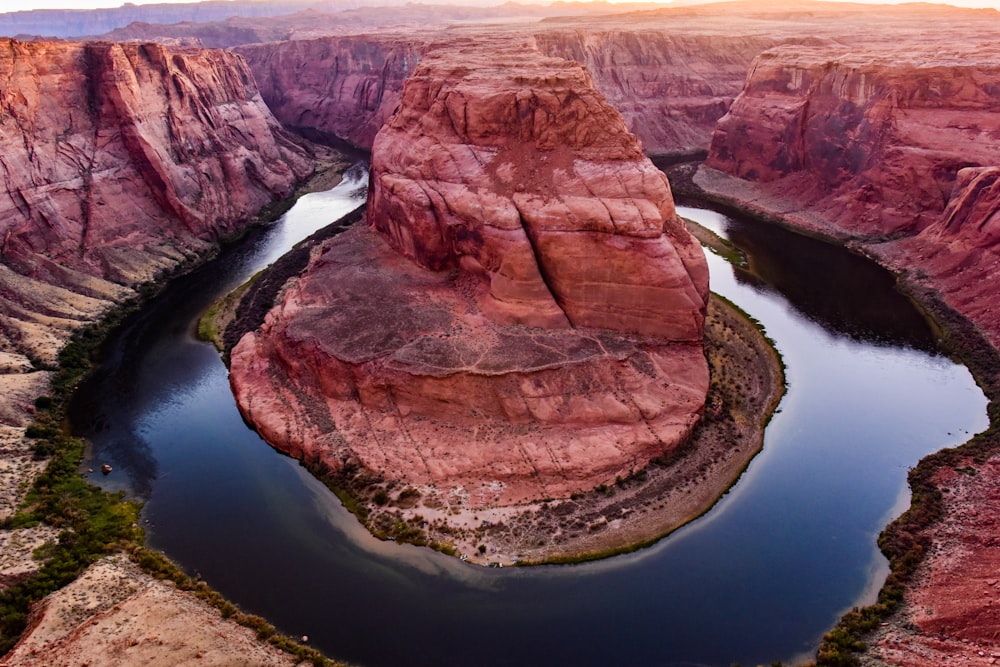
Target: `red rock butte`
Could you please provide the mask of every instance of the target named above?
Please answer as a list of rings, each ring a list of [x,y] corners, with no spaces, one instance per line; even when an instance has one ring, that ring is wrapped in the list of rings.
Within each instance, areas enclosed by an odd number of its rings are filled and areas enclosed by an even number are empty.
[[[648,160],[620,116],[594,88],[588,73],[577,63],[541,55],[531,43],[482,44],[480,40],[428,51],[404,86],[400,107],[374,141],[366,227],[357,227],[324,243],[298,280],[289,285],[259,331],[248,333],[232,351],[231,380],[242,412],[274,447],[335,470],[358,464],[380,476],[465,497],[470,507],[514,505],[591,489],[639,467],[687,438],[703,407],[709,380],[702,342],[709,275],[702,250],[676,217],[667,179]]]

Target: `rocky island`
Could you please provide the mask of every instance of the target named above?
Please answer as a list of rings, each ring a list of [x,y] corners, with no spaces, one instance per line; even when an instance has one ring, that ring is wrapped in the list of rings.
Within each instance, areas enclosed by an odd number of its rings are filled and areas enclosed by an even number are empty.
[[[374,140],[366,222],[314,249],[309,266],[286,289],[259,329],[247,333],[231,352],[231,382],[242,412],[272,445],[311,464],[364,507],[360,513],[376,534],[413,538],[399,526],[423,526],[417,539],[476,558],[473,527],[514,522],[544,502],[577,497],[642,474],[651,460],[667,458],[689,438],[704,409],[710,375],[703,345],[709,279],[702,249],[676,216],[667,179],[643,154],[639,144],[578,63],[542,55],[532,44],[475,40],[426,53],[403,89],[400,107]],[[508,556],[519,560],[577,554],[578,546],[542,550],[513,538],[504,545]],[[626,530],[611,546],[622,547],[639,540]]]

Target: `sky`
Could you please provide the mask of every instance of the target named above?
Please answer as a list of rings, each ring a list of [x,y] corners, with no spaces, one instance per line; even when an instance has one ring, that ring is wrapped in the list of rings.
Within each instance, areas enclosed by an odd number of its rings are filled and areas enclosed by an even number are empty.
[[[49,8],[78,9],[90,9],[102,7],[117,7],[123,4],[123,0],[2,0],[2,12],[11,12],[16,11]],[[946,4],[968,7],[992,7],[1000,10],[1000,0],[949,0]],[[143,4],[177,2],[188,2],[192,0],[131,0],[132,4]],[[873,0],[884,4],[902,2],[910,0]],[[430,4],[443,0],[420,0]],[[854,0],[852,1],[871,2],[872,0]],[[460,0],[454,0],[457,4],[461,4]],[[498,5],[504,0],[497,0]]]

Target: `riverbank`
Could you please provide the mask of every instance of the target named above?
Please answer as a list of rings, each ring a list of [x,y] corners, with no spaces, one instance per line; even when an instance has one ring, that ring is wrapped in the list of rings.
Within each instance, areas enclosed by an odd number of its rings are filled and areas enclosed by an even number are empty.
[[[764,429],[784,394],[785,380],[780,356],[754,321],[728,301],[714,295],[710,299],[706,327],[706,350],[712,380],[704,415],[687,443],[614,484],[568,499],[541,503],[520,512],[493,517],[489,511],[478,510],[473,516],[462,516],[468,525],[461,533],[439,534],[430,523],[427,538],[440,543],[451,537],[456,551],[468,555],[470,562],[534,564],[582,562],[630,552],[650,545],[707,512],[736,483],[751,460],[762,449]],[[425,509],[412,508],[401,515],[413,525],[415,517],[428,514]],[[481,554],[479,544],[487,548]]]
[[[911,507],[883,531],[878,544],[889,559],[891,571],[874,605],[849,611],[835,628],[826,634],[816,658],[819,665],[888,665],[993,664],[1000,659],[1000,608],[996,603],[996,555],[989,545],[997,536],[990,530],[1000,519],[996,490],[1000,482],[997,398],[1000,394],[1000,355],[987,336],[967,318],[945,303],[939,291],[913,268],[900,265],[880,248],[885,239],[866,240],[848,237],[829,222],[798,210],[789,202],[781,202],[750,184],[715,172],[697,171],[697,165],[684,165],[668,171],[676,194],[715,202],[742,214],[848,247],[870,257],[897,275],[901,290],[910,297],[940,333],[944,349],[964,362],[990,401],[990,428],[964,445],[927,456],[910,470]]]
[[[136,615],[154,618],[172,594],[168,591],[129,600],[119,599],[89,607],[66,599],[64,586],[97,568],[110,566],[99,557],[114,552],[144,553],[137,523],[138,507],[117,494],[108,494],[87,484],[79,469],[84,444],[65,433],[65,406],[75,386],[88,371],[103,339],[132,312],[157,293],[169,281],[216,256],[217,247],[200,258],[188,258],[161,280],[136,288],[132,296],[75,332],[59,353],[58,364],[46,364],[43,370],[4,366],[4,387],[18,379],[18,374],[32,379],[20,392],[4,392],[0,458],[0,517],[4,524],[0,539],[5,545],[0,584],[0,651],[9,648],[20,637],[19,646],[29,646],[27,653],[16,649],[1,661],[1,665],[54,664],[34,657],[56,649],[71,633],[76,640],[85,635],[87,627],[116,627]],[[170,578],[180,587],[198,592],[198,597],[175,591],[179,620],[157,636],[162,642],[182,642],[200,627],[211,627],[206,619],[215,619],[228,629],[208,634],[197,652],[211,664],[231,664],[232,643],[248,631],[233,619],[256,626],[258,655],[270,655],[277,663],[289,661],[290,649],[302,658],[323,662],[320,654],[281,638],[263,620],[246,617],[204,586],[188,580],[176,567],[162,559],[141,559],[156,566],[146,570],[134,565],[123,568],[121,578],[129,581],[128,590],[148,590],[157,579]],[[315,175],[300,186],[292,200],[306,192],[329,188],[330,178],[338,179],[348,161],[330,152]],[[45,630],[38,617],[69,603],[76,615],[54,634]],[[135,635],[121,635],[120,662],[143,661],[136,648],[144,639],[141,626]],[[245,230],[271,221],[289,207],[291,202],[278,202],[264,208]],[[43,602],[27,608],[58,588],[64,590]]]
[[[706,512],[733,484],[763,444],[763,429],[784,393],[784,377],[780,357],[753,320],[723,299],[711,298],[706,325],[706,345],[712,380],[706,411],[690,440],[673,452],[628,475],[566,499],[550,499],[523,505],[469,508],[463,498],[415,485],[408,486],[393,498],[356,484],[358,477],[309,466],[314,475],[324,480],[368,529],[378,538],[429,546],[476,564],[503,565],[583,561],[612,556],[647,546]],[[313,246],[350,224],[356,214],[308,238],[248,286],[238,289],[238,298],[226,297],[202,321],[202,331],[213,330],[225,354],[245,332],[256,329],[284,283],[296,275]]]

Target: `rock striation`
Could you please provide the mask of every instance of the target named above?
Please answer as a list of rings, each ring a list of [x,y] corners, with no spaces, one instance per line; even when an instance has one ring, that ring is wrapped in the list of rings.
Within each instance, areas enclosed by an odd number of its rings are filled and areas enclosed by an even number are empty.
[[[325,243],[300,278],[289,286],[260,329],[245,335],[231,353],[231,382],[242,412],[272,445],[334,473],[359,468],[386,482],[418,485],[429,496],[448,497],[467,507],[512,506],[591,489],[639,467],[685,440],[701,411],[709,383],[702,343],[708,278],[703,252],[676,217],[668,182],[642,154],[637,141],[578,64],[543,56],[529,44],[466,42],[426,54],[404,87],[400,108],[374,141],[366,228],[355,228]]]
[[[948,335],[964,343],[987,391],[996,393],[995,362],[987,361],[1000,345],[998,224],[1000,220],[1000,50],[987,41],[942,50],[927,42],[901,39],[891,48],[868,47],[847,52],[833,45],[798,51],[780,48],[763,53],[754,64],[744,91],[718,126],[707,165],[695,178],[701,187],[806,229],[845,239],[902,276],[904,284],[948,324]],[[923,535],[905,539],[931,544],[904,597],[905,607],[879,629],[867,653],[880,664],[927,666],[965,660],[974,662],[995,651],[1000,618],[993,604],[997,565],[996,548],[998,468],[994,441],[988,434],[973,442],[986,453],[939,460],[933,481],[941,499],[942,518],[922,527]],[[982,24],[1000,26],[1000,14],[982,14]],[[981,333],[994,348],[989,352],[975,347]]]
[[[755,62],[744,91],[718,125],[707,164],[696,180],[707,189],[727,193],[765,211],[780,214],[796,225],[859,243],[893,269],[907,273],[941,293],[947,303],[979,326],[995,345],[1000,345],[1000,319],[993,304],[1000,277],[995,268],[1000,170],[1000,95],[995,83],[1000,74],[1000,53],[992,45],[974,45],[942,52],[904,41],[893,50],[874,47],[847,53],[834,45],[795,50],[782,47],[765,52]]]
[[[743,85],[748,65],[758,53],[783,41],[770,36],[702,34],[680,30],[678,34],[626,25],[615,30],[600,26],[535,28],[529,31],[509,26],[497,29],[518,42],[528,33],[543,54],[579,62],[586,67],[597,89],[618,109],[650,155],[684,154],[707,150],[716,121],[725,113]],[[247,59],[268,105],[286,126],[321,135],[332,135],[361,148],[370,148],[376,133],[398,106],[403,83],[425,52],[435,43],[452,39],[457,32],[419,34],[383,31],[376,33],[240,46],[235,49]]]
[[[637,20],[635,25],[552,28],[536,32],[535,38],[539,48],[545,54],[577,61],[584,65],[593,78],[595,86],[622,115],[628,127],[640,140],[646,153],[652,155],[692,154],[707,151],[717,121],[725,114],[742,88],[749,65],[759,53],[789,39],[779,35],[743,34],[737,29],[730,33],[684,28],[646,28]]]
[[[381,33],[370,35],[323,38],[241,46],[235,50],[245,58],[270,109],[284,125],[304,133],[336,138],[365,149],[370,149],[375,135],[397,106],[404,81],[413,70],[427,44],[424,38],[400,34]]]
[[[71,330],[131,294],[131,287],[206,251],[222,238],[239,230],[264,205],[289,194],[296,182],[312,171],[312,159],[300,142],[286,135],[263,104],[246,64],[236,55],[218,51],[171,50],[155,44],[53,43],[0,41],[0,164],[3,170],[3,187],[0,191],[0,347],[49,361]]]
[[[757,184],[772,197],[786,198],[831,222],[833,231],[848,236],[888,238],[911,235],[936,222],[947,205],[960,168],[993,165],[997,160],[1000,102],[995,83],[1000,71],[1000,59],[994,47],[969,47],[931,53],[921,44],[908,49],[904,47],[851,49],[840,46],[780,47],[762,53],[754,63],[742,93],[722,120],[712,140],[708,167]]]

